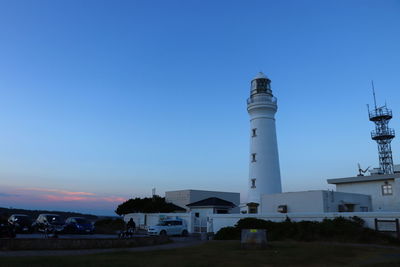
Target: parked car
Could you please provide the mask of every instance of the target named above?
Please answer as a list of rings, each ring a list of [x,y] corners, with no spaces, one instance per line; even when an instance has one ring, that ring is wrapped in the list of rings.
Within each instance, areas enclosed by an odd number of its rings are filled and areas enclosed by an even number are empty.
[[[187,236],[188,234],[187,226],[185,222],[185,221],[177,219],[173,220],[172,219],[168,219],[162,221],[158,224],[154,226],[150,226],[148,229],[148,234],[151,235],[178,235]]]
[[[8,223],[6,222],[0,222],[0,238],[14,238],[16,235],[14,228]]]
[[[66,221],[64,227],[64,233],[69,233],[76,234],[74,233],[82,234],[86,233],[89,234],[93,234],[94,230],[94,226],[91,222],[86,219],[82,217],[68,217]]]
[[[8,219],[8,223],[12,226],[13,226],[16,233],[31,233],[32,231],[32,222],[31,218],[27,215],[23,214],[12,214]]]
[[[63,225],[64,225],[62,220],[60,216],[56,214],[40,214],[36,220],[32,225],[32,227],[36,230],[40,232],[48,233],[49,232],[58,233],[62,232],[64,228]]]

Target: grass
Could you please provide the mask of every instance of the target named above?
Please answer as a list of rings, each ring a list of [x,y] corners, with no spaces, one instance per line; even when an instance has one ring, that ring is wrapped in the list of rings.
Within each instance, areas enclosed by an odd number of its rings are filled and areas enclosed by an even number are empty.
[[[385,265],[400,266],[400,248],[382,248],[321,243],[289,242],[271,242],[269,248],[264,250],[241,250],[239,241],[213,241],[198,246],[169,250],[164,250],[140,252],[120,252],[79,256],[59,256],[37,257],[0,257],[0,266],[97,266],[166,266],[171,267],[188,266],[192,267],[201,266],[222,266],[226,267],[237,266],[337,266],[341,265],[354,266],[368,265],[373,266],[381,266]]]

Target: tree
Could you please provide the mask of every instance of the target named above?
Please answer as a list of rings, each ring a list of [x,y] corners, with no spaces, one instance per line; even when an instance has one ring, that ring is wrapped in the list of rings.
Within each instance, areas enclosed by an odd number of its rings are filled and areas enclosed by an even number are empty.
[[[178,211],[187,211],[182,208],[171,203],[167,203],[164,198],[158,196],[154,196],[151,198],[133,198],[126,201],[119,205],[115,211],[119,215],[124,215],[130,213],[166,213]]]

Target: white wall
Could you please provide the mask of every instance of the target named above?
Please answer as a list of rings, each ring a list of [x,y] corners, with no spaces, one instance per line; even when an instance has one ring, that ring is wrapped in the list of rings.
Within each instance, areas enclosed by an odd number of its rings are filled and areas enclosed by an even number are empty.
[[[302,192],[290,192],[278,194],[266,195],[262,195],[261,214],[266,213],[276,213],[279,205],[287,205],[289,213],[296,212],[324,212],[323,197],[322,191],[304,191]]]
[[[330,191],[323,191],[324,199],[324,212],[339,212],[338,206],[344,204],[354,204],[354,212],[362,212],[361,207],[367,207],[368,211],[372,211],[372,203],[370,195],[351,193],[340,192]]]
[[[338,217],[350,217],[357,216],[365,220],[365,226],[374,229],[374,222],[375,218],[383,220],[392,220],[397,218],[400,219],[400,212],[344,212],[340,213],[294,213],[286,214],[278,213],[256,214],[207,214],[207,217],[210,224],[207,230],[215,233],[223,227],[234,226],[240,219],[247,218],[255,218],[277,222],[284,221],[288,217],[293,221],[321,221],[326,218],[331,219]],[[144,224],[146,218],[146,227],[157,224],[161,217],[174,219],[179,218],[185,221],[188,227],[189,233],[193,233],[194,219],[195,221],[194,213],[156,213],[152,214],[134,213],[128,214],[124,216],[124,221],[128,222],[130,218],[133,218],[137,226]]]
[[[191,203],[190,200],[190,198],[191,190],[179,190],[175,191],[169,191],[165,192],[165,198],[166,202],[169,202],[179,206],[188,210],[188,208],[186,205]]]
[[[201,217],[205,217],[209,216],[209,215],[214,213],[214,208],[193,208],[192,207],[191,212],[195,214],[195,213],[199,213],[200,218]]]
[[[214,233],[218,232],[221,228],[229,226],[233,226],[241,219],[250,217],[278,222],[283,221],[288,217],[293,221],[321,221],[326,218],[328,219],[332,219],[336,217],[350,217],[357,216],[361,218],[365,221],[365,226],[370,228],[375,229],[375,225],[374,222],[375,218],[382,219],[391,220],[396,219],[400,219],[400,212],[344,212],[342,213],[301,213],[283,214],[279,213],[261,214],[214,214],[210,215],[210,219],[212,219],[212,229]]]
[[[331,191],[325,190],[316,190],[314,191],[288,192],[279,194],[267,195],[262,195],[261,213],[272,213],[277,212],[278,206],[283,205],[287,205],[287,212],[290,213],[325,212],[338,212],[338,206],[345,203],[350,204],[355,204],[355,211],[361,211],[359,207],[367,207],[369,212],[371,209],[371,198],[367,195]]]
[[[381,186],[384,185],[384,181],[370,181],[350,183],[336,184],[336,190],[341,192],[345,192],[365,194],[370,195],[372,200],[372,207],[373,211],[400,211],[400,179],[388,179],[387,181],[392,185],[393,191],[393,195],[382,195],[382,190]]]

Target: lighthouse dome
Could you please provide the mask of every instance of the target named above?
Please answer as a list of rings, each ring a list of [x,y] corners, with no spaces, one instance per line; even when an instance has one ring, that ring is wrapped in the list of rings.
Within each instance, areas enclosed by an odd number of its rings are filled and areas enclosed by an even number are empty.
[[[268,78],[263,72],[259,72],[254,78],[255,79],[268,79]]]

